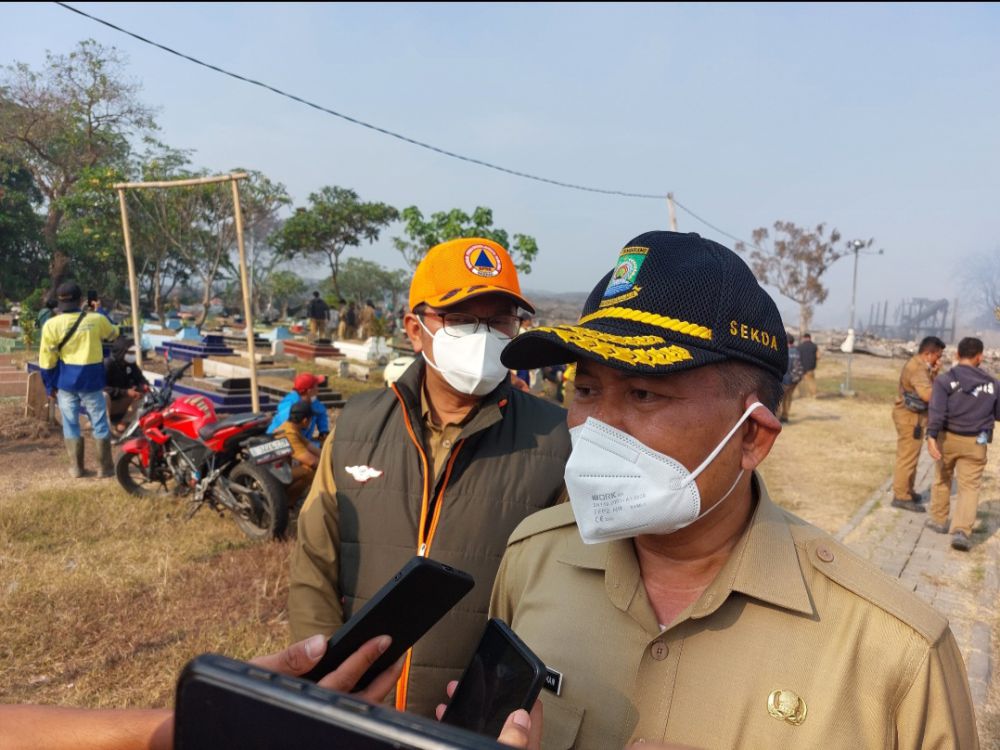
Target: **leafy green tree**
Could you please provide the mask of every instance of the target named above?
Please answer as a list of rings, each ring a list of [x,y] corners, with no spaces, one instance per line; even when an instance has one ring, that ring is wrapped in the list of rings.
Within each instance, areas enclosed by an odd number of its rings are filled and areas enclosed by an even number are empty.
[[[505,229],[493,227],[493,211],[485,207],[477,207],[471,216],[460,209],[433,213],[426,221],[417,206],[410,206],[401,211],[401,218],[404,223],[405,238],[397,237],[393,239],[394,245],[402,254],[408,265],[414,270],[431,247],[452,239],[464,237],[480,237],[493,240],[508,250],[520,273],[527,274],[531,272],[531,263],[537,255],[538,249],[535,238],[522,234],[509,235]]]
[[[41,243],[42,220],[35,210],[42,202],[42,195],[35,185],[28,170],[22,167],[0,159],[0,299],[21,299],[33,290],[35,280],[44,275],[46,266]]]
[[[267,279],[265,288],[268,299],[268,307],[273,307],[276,300],[280,305],[282,319],[287,318],[290,303],[306,292],[306,284],[298,275],[291,271],[285,270],[274,271]]]
[[[45,65],[37,72],[22,62],[6,67],[4,77],[0,81],[0,154],[25,166],[47,202],[42,236],[49,255],[49,273],[52,286],[58,285],[67,271],[71,258],[57,240],[66,211],[63,200],[85,174],[102,165],[121,165],[129,152],[129,136],[154,128],[153,112],[138,100],[139,86],[125,76],[124,58],[116,49],[105,47],[93,40],[85,40],[66,56],[47,53]]]
[[[784,296],[800,305],[800,334],[809,330],[815,305],[822,304],[827,298],[828,290],[822,283],[822,277],[833,263],[850,251],[846,245],[839,245],[842,235],[835,229],[826,235],[825,224],[820,224],[813,230],[797,226],[793,222],[775,221],[773,241],[768,229],[762,226],[752,233],[754,248],[748,248],[744,242],[737,242],[734,249],[743,254],[749,249],[750,267],[760,282],[775,288]],[[869,239],[864,247],[870,247],[875,240]]]
[[[309,195],[309,208],[299,208],[284,224],[275,239],[275,244],[286,258],[300,256],[308,259],[314,256],[326,256],[331,272],[331,281],[335,294],[339,295],[340,256],[348,247],[359,247],[363,241],[372,242],[377,240],[383,227],[398,219],[398,212],[394,207],[378,202],[362,202],[355,191],[343,187],[327,186]]]

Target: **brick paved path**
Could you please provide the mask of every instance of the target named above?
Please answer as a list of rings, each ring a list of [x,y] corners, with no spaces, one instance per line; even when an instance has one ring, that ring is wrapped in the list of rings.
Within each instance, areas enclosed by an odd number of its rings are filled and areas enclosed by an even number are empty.
[[[995,491],[996,481],[991,476],[984,484],[977,524],[972,536],[973,548],[967,553],[951,550],[949,537],[923,527],[927,515],[892,508],[891,477],[838,532],[837,537],[859,554],[880,567],[947,617],[965,660],[972,695],[979,718],[989,697],[993,647],[990,633],[997,616],[1000,585],[1000,502]],[[927,500],[935,466],[924,449],[918,467],[916,488]],[[1000,447],[995,444],[991,450],[996,452]]]

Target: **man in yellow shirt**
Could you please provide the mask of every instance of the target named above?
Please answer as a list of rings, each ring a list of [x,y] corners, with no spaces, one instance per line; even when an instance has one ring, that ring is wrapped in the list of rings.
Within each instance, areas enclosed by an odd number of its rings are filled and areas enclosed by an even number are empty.
[[[104,315],[81,308],[82,290],[75,282],[61,284],[57,291],[59,313],[46,321],[42,331],[39,355],[39,366],[48,396],[56,396],[61,414],[65,445],[71,462],[70,476],[76,478],[84,476],[84,446],[80,431],[79,415],[82,408],[89,416],[100,462],[98,477],[111,477],[114,472],[111,456],[110,431],[103,390],[106,384],[102,342],[118,337],[118,328]]]

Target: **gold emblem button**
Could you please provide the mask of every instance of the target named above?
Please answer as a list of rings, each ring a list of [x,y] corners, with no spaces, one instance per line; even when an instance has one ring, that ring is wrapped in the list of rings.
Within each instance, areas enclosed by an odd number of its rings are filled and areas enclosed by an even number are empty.
[[[795,693],[789,690],[775,690],[768,696],[767,708],[770,715],[775,718],[789,723],[796,726],[800,725],[805,721],[807,713],[806,703]]]
[[[659,661],[664,660],[667,656],[669,652],[669,647],[661,640],[656,640],[651,645],[650,651],[653,658]]]

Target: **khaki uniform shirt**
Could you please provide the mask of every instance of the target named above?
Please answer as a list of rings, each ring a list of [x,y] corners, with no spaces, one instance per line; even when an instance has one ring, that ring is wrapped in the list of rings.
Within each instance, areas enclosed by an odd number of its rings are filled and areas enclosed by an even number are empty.
[[[919,418],[926,420],[926,412],[921,413],[911,412],[905,408],[902,393],[904,391],[915,393],[923,400],[929,403],[932,392],[933,381],[938,373],[938,368],[931,369],[919,354],[911,357],[903,367],[899,382],[899,392],[894,407],[897,413],[901,412],[915,419]]]
[[[631,740],[670,741],[701,748],[978,748],[975,720],[963,661],[945,618],[829,536],[771,503],[760,477],[755,475],[759,499],[751,522],[717,577],[695,602],[662,631],[646,595],[632,540],[583,545],[568,504],[531,515],[512,535],[492,593],[491,614],[505,620],[552,671],[549,684],[560,691],[543,690],[544,722],[543,749],[619,750]]]
[[[334,435],[332,430],[324,443],[313,483],[299,516],[296,545],[292,553],[290,577],[296,585],[290,587],[288,605],[291,636],[295,642],[319,632],[329,635],[343,623],[338,576],[338,552],[340,544],[338,513],[332,456]],[[462,423],[450,423],[440,426],[434,423],[425,393],[421,388],[421,411],[425,449],[433,465],[433,477],[437,475],[450,454],[451,448],[461,433],[464,424],[476,414],[474,409]]]
[[[283,437],[289,440],[292,448],[292,458],[303,464],[307,464],[312,453],[309,449],[309,445],[301,430],[292,421],[286,421],[274,432],[274,437],[279,438]]]

